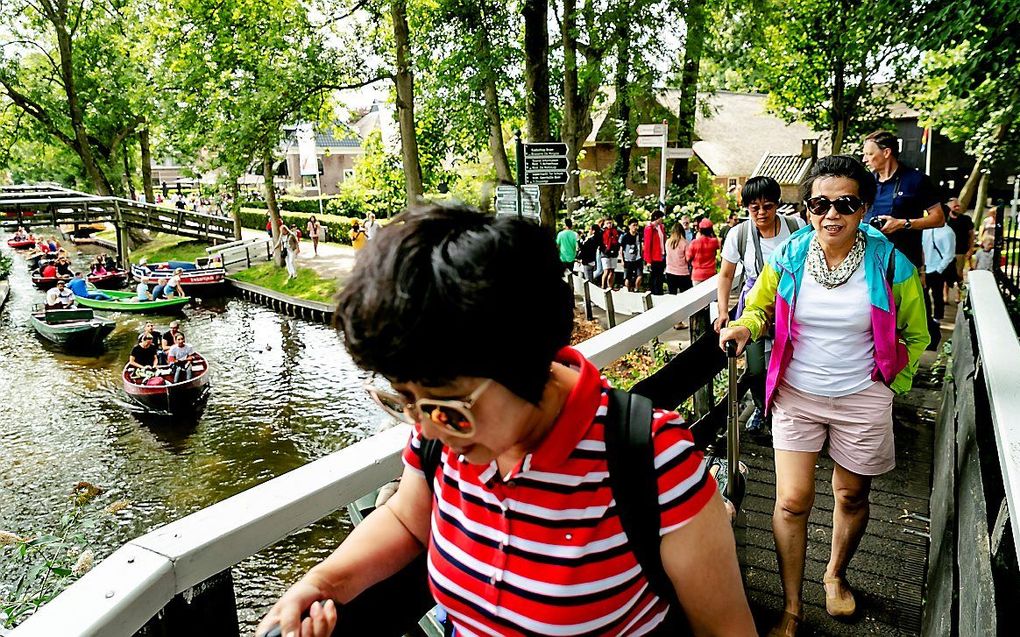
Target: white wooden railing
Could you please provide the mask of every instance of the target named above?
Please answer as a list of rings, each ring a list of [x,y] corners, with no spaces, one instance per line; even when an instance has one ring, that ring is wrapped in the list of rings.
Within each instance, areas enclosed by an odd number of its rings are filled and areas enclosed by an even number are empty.
[[[396,477],[401,470],[400,455],[410,433],[406,425],[398,425],[351,446],[257,486],[128,542],[12,632],[12,637],[80,636],[85,637],[130,637],[172,599],[300,529],[331,514]],[[600,369],[670,329],[676,322],[708,309],[716,297],[715,277],[680,295],[665,297],[651,309],[578,345],[579,350]]]

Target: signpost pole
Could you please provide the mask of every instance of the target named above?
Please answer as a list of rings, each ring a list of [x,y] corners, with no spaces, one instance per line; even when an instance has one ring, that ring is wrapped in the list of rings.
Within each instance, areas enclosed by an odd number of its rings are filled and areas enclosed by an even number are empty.
[[[523,202],[522,189],[525,179],[525,159],[524,146],[521,135],[521,130],[515,131],[516,155],[517,162],[516,179],[517,205],[517,213],[519,218],[523,218]]]
[[[660,162],[660,186],[659,209],[665,214],[666,200],[666,153],[668,145],[668,121],[663,119],[663,127]]]

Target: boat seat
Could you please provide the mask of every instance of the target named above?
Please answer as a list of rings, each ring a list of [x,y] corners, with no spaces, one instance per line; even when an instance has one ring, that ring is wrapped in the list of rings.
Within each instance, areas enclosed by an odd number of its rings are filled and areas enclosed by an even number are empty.
[[[204,370],[206,366],[202,363],[193,363],[191,367],[193,372],[199,372]]]
[[[45,319],[47,323],[51,323],[75,321],[91,320],[94,316],[92,309],[86,308],[76,308],[74,309],[47,309],[45,313]]]

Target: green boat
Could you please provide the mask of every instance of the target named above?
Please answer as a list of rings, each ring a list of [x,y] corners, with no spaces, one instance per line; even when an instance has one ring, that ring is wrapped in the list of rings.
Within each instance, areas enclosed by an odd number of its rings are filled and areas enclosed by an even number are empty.
[[[97,309],[121,312],[142,313],[174,313],[179,311],[191,301],[191,297],[179,297],[149,301],[138,301],[135,292],[109,290],[100,291],[111,299],[101,300],[79,296],[75,298],[79,305]]]
[[[30,317],[34,328],[41,336],[54,343],[68,349],[86,349],[98,347],[113,330],[117,323],[104,317],[95,315],[91,308],[71,308],[69,309],[50,309],[33,312]]]

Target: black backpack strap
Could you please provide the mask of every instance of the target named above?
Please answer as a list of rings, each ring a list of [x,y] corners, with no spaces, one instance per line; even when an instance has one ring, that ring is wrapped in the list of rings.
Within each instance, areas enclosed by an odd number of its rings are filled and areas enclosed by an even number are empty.
[[[890,287],[894,284],[896,253],[895,246],[890,251],[886,272],[886,277]]]
[[[671,605],[671,616],[681,616],[682,611],[672,583],[663,567],[660,552],[660,521],[657,477],[654,465],[654,451],[651,434],[652,402],[646,397],[611,388],[605,427],[606,452],[610,484],[622,526],[629,540],[629,544],[653,591]]]
[[[434,481],[436,472],[440,465],[443,446],[442,442],[438,439],[431,439],[421,438],[421,456],[422,469],[430,492],[434,492]]]

